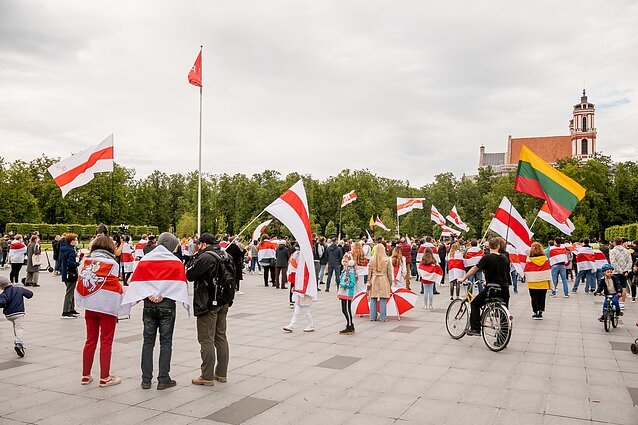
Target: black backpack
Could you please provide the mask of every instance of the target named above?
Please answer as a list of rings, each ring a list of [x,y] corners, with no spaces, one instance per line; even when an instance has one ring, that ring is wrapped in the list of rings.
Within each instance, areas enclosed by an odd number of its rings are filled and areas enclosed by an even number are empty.
[[[206,251],[215,257],[217,261],[217,265],[213,273],[212,280],[209,286],[211,306],[226,305],[232,306],[235,294],[236,283],[235,280],[235,267],[233,259],[227,252],[221,251]]]

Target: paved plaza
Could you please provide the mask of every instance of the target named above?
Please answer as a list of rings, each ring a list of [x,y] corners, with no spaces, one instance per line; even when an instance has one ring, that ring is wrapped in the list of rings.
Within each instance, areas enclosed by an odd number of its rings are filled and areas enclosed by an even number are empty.
[[[112,373],[123,378],[121,385],[99,389],[97,382],[84,386],[80,385],[81,357],[85,334],[84,319],[60,319],[64,287],[57,277],[41,272],[41,288],[33,288],[35,298],[26,301],[26,356],[20,360],[14,351],[11,324],[3,319],[0,334],[0,424],[184,424],[363,424],[367,425],[404,424],[576,424],[587,423],[638,424],[638,356],[631,353],[628,346],[638,337],[638,305],[629,302],[620,326],[607,334],[597,319],[603,298],[582,294],[548,299],[545,321],[532,321],[528,291],[523,284],[510,300],[515,325],[510,345],[501,353],[490,352],[480,338],[465,337],[456,342],[447,335],[444,322],[448,286],[441,288],[443,294],[435,296],[434,311],[422,310],[422,300],[399,321],[369,322],[366,317],[355,319],[356,335],[339,336],[345,324],[335,292],[321,294],[311,310],[316,324],[315,333],[301,333],[304,323],[290,335],[281,331],[293,312],[288,308],[287,291],[264,287],[261,275],[247,275],[227,321],[231,356],[227,383],[215,383],[214,387],[193,386],[189,380],[199,374],[200,357],[196,334],[196,321],[179,305],[173,346],[172,375],[179,385],[163,391],[140,389],[140,356],[142,339],[141,306],[134,307],[131,318],[118,323],[113,350]],[[100,376],[96,360],[92,375]]]

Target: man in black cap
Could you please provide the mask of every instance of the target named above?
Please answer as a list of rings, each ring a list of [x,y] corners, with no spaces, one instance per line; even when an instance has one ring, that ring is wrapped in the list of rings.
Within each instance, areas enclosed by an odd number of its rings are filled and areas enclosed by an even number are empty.
[[[194,298],[193,303],[194,313],[197,317],[197,333],[202,362],[200,376],[192,378],[192,383],[196,385],[213,386],[215,380],[226,383],[229,357],[229,349],[226,335],[227,319],[229,304],[225,303],[213,305],[197,305],[200,295],[204,296],[208,288],[208,282],[212,282],[219,262],[218,256],[221,251],[219,244],[219,240],[209,233],[203,233],[199,239],[199,250],[191,262],[186,274],[188,280],[194,282]]]

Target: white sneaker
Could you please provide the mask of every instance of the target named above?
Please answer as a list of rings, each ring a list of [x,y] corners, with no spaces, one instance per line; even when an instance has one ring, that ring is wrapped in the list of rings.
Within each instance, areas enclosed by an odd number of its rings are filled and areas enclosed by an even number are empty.
[[[630,301],[634,303],[636,302],[636,299],[634,298]]]
[[[309,326],[305,328],[304,327],[303,332],[314,332],[315,328],[310,326]]]
[[[259,275],[263,275],[263,271],[262,273],[260,270]]]
[[[236,294],[240,295],[244,295],[244,292],[240,291],[236,291]]]
[[[284,327],[283,326],[283,330],[288,333],[293,332],[293,328],[289,325]]]
[[[625,304],[623,303],[619,303],[621,310],[625,309]]]

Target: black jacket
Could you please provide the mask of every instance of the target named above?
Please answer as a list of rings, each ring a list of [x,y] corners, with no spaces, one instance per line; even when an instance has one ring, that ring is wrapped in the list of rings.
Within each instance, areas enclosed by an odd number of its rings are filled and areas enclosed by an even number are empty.
[[[603,292],[605,296],[609,295],[609,293],[605,280],[604,275],[603,278],[599,280],[596,292],[599,293]],[[620,283],[618,279],[615,275],[612,275],[612,278],[614,285],[616,293],[620,295],[622,292],[622,288]]]
[[[290,256],[290,251],[286,244],[281,243],[278,247],[276,251],[276,262],[275,266],[278,267],[287,267]]]
[[[77,269],[79,264],[76,260],[76,256],[75,247],[69,244],[62,240],[60,242],[60,258],[59,256],[60,266],[61,278],[63,282],[73,282],[68,277],[69,272],[74,272],[77,276]]]
[[[199,283],[212,280],[212,277],[216,271],[215,266],[216,268],[217,261],[215,257],[211,255],[202,255],[206,252],[211,251],[219,251],[220,249],[219,244],[213,244],[198,252],[193,258],[186,272],[186,276],[188,280],[194,282],[195,286]]]
[[[53,254],[53,259],[55,260],[59,260],[60,248],[60,243],[62,240],[63,239],[59,240],[55,240],[52,242]]]
[[[344,254],[342,248],[335,243],[333,243],[327,248],[327,252],[328,264],[332,266],[341,266],[341,262]]]

